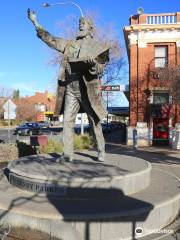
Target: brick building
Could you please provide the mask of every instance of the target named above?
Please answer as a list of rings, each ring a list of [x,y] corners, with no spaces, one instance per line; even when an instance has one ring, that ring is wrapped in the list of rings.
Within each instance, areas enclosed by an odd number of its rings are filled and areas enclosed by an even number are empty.
[[[47,118],[51,120],[53,118],[53,114],[55,105],[55,96],[54,96],[46,91],[43,93],[39,92],[35,92],[35,94],[34,96],[30,96],[25,98],[28,102],[34,105],[34,106],[37,111],[36,118],[37,121],[43,121],[47,119]]]
[[[168,78],[163,81],[160,77],[160,73],[166,68],[169,63],[173,63],[175,67],[180,66],[180,13],[160,14],[143,14],[145,13],[136,15],[130,17],[130,25],[124,28],[124,33],[127,50],[129,61],[129,71],[130,75],[129,79],[130,89],[130,127],[128,131],[129,144],[132,144],[132,129],[137,126],[141,128],[141,134],[144,144],[148,145],[157,141],[155,140],[161,140],[169,144],[171,136],[171,129],[176,123],[180,123],[180,106],[177,101],[173,101],[173,97],[171,93]]]

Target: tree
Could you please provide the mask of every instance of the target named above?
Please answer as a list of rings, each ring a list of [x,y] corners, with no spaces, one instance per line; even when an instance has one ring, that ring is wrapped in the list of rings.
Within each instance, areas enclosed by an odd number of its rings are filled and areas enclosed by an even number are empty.
[[[20,93],[19,89],[15,90],[13,92],[13,98],[14,100],[19,99],[20,95]]]
[[[114,25],[100,22],[97,16],[94,12],[86,13],[86,17],[88,17],[93,24],[94,28],[94,37],[101,42],[106,45],[110,46],[110,58],[108,62],[105,67],[104,73],[101,79],[102,85],[120,84],[120,82],[126,73],[124,71],[126,65],[125,56],[124,58],[125,51],[122,47],[120,43],[118,35]],[[58,23],[59,35],[67,39],[74,39],[76,35],[77,29],[77,17],[73,16],[74,15],[69,15],[63,20]],[[61,55],[55,51],[51,51],[52,55],[49,62],[52,65],[56,65],[61,63]],[[114,93],[110,92],[108,94],[108,101],[110,102],[114,100]],[[103,93],[103,97],[106,103],[107,99],[106,93]]]
[[[92,23],[94,27],[94,37],[105,45],[108,45],[110,48],[110,58],[109,62],[106,66],[102,80],[103,80],[103,83],[107,84],[117,82],[115,81],[120,81],[120,77],[119,76],[122,69],[125,64],[125,59],[124,55],[125,51],[123,47],[121,46],[118,35],[116,31],[114,26],[111,24],[103,24],[98,21],[97,18],[93,12],[86,14],[87,19],[88,17]],[[63,20],[58,23],[59,35],[62,37],[66,39],[71,39],[75,38],[77,30],[77,17],[73,16],[74,15],[69,15]],[[61,63],[61,56],[57,51],[51,50],[52,55],[48,63],[52,65],[56,65]]]
[[[0,119],[3,119],[4,117],[4,111],[3,106],[7,99],[12,97],[12,94],[13,90],[9,88],[2,86],[0,86]]]
[[[36,118],[37,111],[34,106],[34,104],[29,103],[29,101],[24,98],[22,98],[17,101],[16,102],[17,106],[16,115],[16,119],[20,121],[34,121]]]
[[[180,103],[180,66],[176,65],[172,63],[168,63],[165,68],[162,68],[157,71],[157,76],[163,86],[165,85],[166,86],[169,88],[170,94],[173,98],[173,101],[177,103]]]
[[[4,98],[0,98],[0,119],[3,119],[4,114],[3,105],[5,101],[4,102]]]
[[[157,89],[161,90],[162,92],[165,91],[167,95],[168,93],[169,95],[169,102],[165,103],[163,103],[164,101],[162,97],[162,100],[159,99],[158,101],[162,101],[162,105],[161,113],[169,117],[174,121],[177,118],[178,114],[178,107],[180,104],[180,65],[177,65],[176,60],[175,62],[175,56],[170,56],[173,60],[169,60],[164,67],[160,68],[155,68],[154,65],[154,59],[153,58],[147,69],[147,72],[145,76],[144,75],[145,79],[149,79],[147,84],[148,88],[146,90],[146,95],[148,98],[148,100],[153,99],[151,98],[152,94],[150,88],[149,90],[150,83],[154,82],[152,83],[156,90]],[[144,106],[146,106],[145,103],[144,101]]]
[[[13,91],[13,89],[2,86],[0,86],[0,96],[1,98],[5,98],[12,97]]]
[[[171,96],[172,96],[174,103],[180,103],[180,65],[177,65],[173,62],[168,62],[165,67],[161,68],[158,68],[152,69],[150,66],[148,72],[148,76],[152,78],[160,80],[158,82],[160,87],[168,89]]]

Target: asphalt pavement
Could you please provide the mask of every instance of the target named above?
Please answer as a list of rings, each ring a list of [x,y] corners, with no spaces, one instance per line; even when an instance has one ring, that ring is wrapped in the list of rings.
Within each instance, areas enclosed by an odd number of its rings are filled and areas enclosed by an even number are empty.
[[[29,140],[29,136],[24,136],[18,135],[20,136],[14,135],[14,129],[16,128],[12,127],[10,129],[6,128],[0,128],[0,143],[16,143],[17,140],[22,141],[27,141]],[[61,131],[62,133],[62,128],[58,127],[54,127],[52,128],[43,128],[42,130],[42,134],[49,135],[56,135],[60,133]]]

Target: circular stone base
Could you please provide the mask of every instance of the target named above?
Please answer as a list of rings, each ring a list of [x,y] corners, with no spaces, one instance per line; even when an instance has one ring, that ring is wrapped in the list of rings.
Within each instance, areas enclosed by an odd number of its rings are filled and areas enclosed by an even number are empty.
[[[102,163],[95,160],[96,158],[85,153],[79,153],[75,155],[75,160],[72,162],[64,162],[56,163],[57,155],[55,156],[47,154],[24,157],[10,163],[6,170],[7,175],[10,183],[22,189],[35,192],[42,192],[51,195],[76,198],[85,198],[90,197],[95,198],[99,197],[104,198],[112,195],[127,195],[138,192],[145,188],[150,184],[151,164],[139,158],[122,155],[112,154],[106,154],[106,161]],[[95,154],[93,151],[91,155]]]
[[[147,235],[151,231],[156,231],[170,224],[175,219],[179,212],[180,204],[179,180],[165,172],[156,169],[152,169],[152,180],[150,185],[144,190],[130,196],[103,198],[89,199],[55,198],[47,195],[44,197],[40,194],[19,189],[8,183],[7,179],[0,174],[0,193],[1,197],[0,202],[0,223],[5,225],[22,226],[48,233],[52,237],[56,237],[63,240],[117,240],[122,239],[127,240],[139,238],[135,234],[135,229],[138,228],[144,229],[140,237]]]

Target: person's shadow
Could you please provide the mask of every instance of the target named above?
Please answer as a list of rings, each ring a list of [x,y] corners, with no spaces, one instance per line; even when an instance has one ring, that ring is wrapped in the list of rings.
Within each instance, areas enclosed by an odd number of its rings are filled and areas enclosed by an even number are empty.
[[[63,216],[63,221],[62,228],[59,224],[60,230],[63,234],[60,239],[64,240],[68,239],[70,232],[73,236],[72,240],[77,240],[82,239],[89,240],[93,239],[94,234],[98,239],[111,239],[111,235],[115,236],[115,239],[124,239],[125,235],[123,227],[123,223],[129,223],[127,229],[126,237],[133,239],[136,239],[137,222],[144,222],[154,207],[150,203],[136,199],[130,196],[125,196],[122,191],[115,189],[95,189],[83,188],[82,200],[79,193],[82,193],[82,189],[78,188],[74,188],[72,193],[67,197],[58,197],[58,198],[47,195],[49,202],[58,210],[59,214]],[[130,231],[128,234],[129,226],[132,226]],[[96,228],[97,232],[94,232]],[[63,229],[67,229],[65,231]]]
[[[62,232],[62,235],[58,236],[61,240],[69,239],[69,234],[73,235],[72,240],[77,240],[81,239],[88,240],[94,239],[93,235],[98,239],[111,239],[112,235],[113,235],[115,239],[124,239],[125,236],[132,239],[136,239],[136,232],[137,222],[144,222],[154,207],[152,204],[132,197],[124,195],[123,191],[112,187],[108,189],[100,187],[85,187],[82,182],[82,186],[78,187],[70,187],[65,189],[63,196],[57,197],[47,194],[48,201],[55,207],[61,216],[63,216],[63,221],[59,223],[59,229],[58,233]],[[88,170],[91,164],[97,164],[93,161],[91,162],[84,162],[85,168]],[[126,223],[129,230],[125,233],[123,227]],[[103,175],[103,168],[97,171],[102,171]],[[73,164],[78,165],[75,161]],[[110,230],[106,229],[110,228]]]

